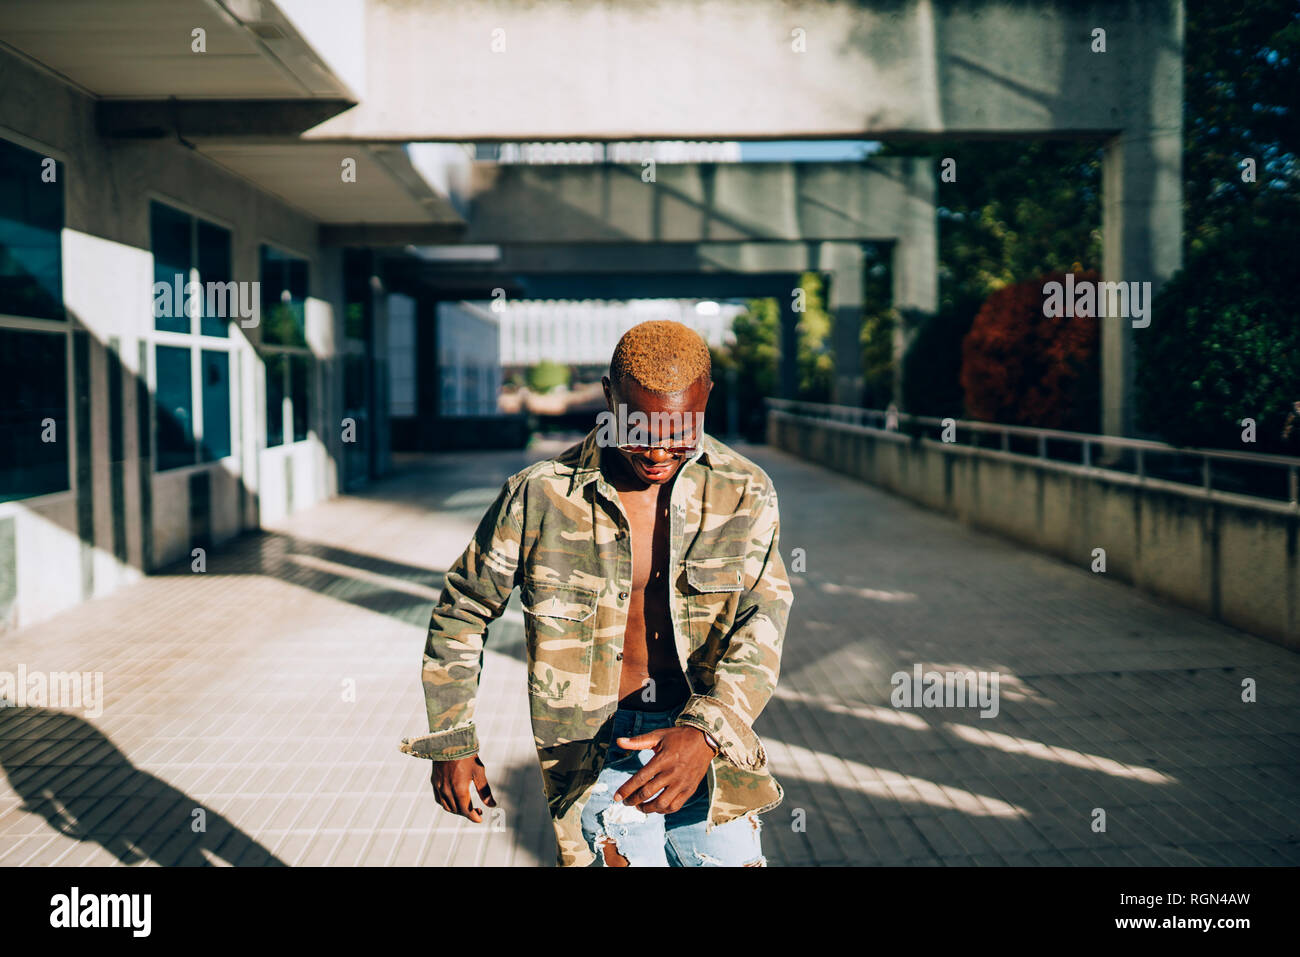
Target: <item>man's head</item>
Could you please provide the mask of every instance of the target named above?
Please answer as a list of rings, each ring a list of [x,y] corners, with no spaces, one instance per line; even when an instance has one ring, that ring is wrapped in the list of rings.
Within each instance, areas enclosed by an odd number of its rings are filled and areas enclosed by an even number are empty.
[[[648,437],[619,437],[617,451],[631,473],[643,482],[653,485],[668,483],[688,456],[668,450],[695,447],[703,440],[703,416],[712,384],[711,359],[707,344],[698,333],[675,321],[655,320],[641,323],[628,330],[619,341],[611,358],[609,374],[601,380],[610,411],[617,419],[620,405],[626,406],[623,421],[635,421],[634,413],[642,413],[650,425]]]

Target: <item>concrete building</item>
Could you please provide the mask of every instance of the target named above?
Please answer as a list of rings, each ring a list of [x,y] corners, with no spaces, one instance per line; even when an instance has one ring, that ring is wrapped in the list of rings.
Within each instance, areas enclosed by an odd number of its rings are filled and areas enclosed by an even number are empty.
[[[314,220],[177,143],[104,143],[96,134],[91,101],[72,88],[7,57],[0,127],[6,265],[0,310],[0,352],[10,373],[0,385],[5,422],[4,504],[0,504],[0,563],[7,569],[0,619],[9,626],[30,623],[251,528],[336,493],[340,478],[332,463],[340,459],[338,342],[345,334],[341,252],[321,249]],[[234,281],[248,316],[190,295],[155,294],[155,282],[169,287]]]
[[[103,106],[114,95],[293,96],[306,105],[319,96],[352,96],[329,71],[313,72],[314,53],[288,27],[282,47],[290,66],[277,66],[242,24],[213,16],[204,5],[133,4],[120,11],[147,42],[161,30],[174,29],[182,58],[109,50],[96,60],[74,13],[61,5],[5,5],[0,22],[6,41],[16,28],[42,58],[0,49],[0,440],[0,629],[28,625],[181,559],[201,570],[207,548],[311,505],[387,469],[382,350],[386,312],[381,284],[365,254],[321,245],[321,221],[262,181],[256,183],[176,138],[105,136]],[[204,29],[209,50],[234,58],[220,62],[190,52],[191,29]],[[392,178],[357,190],[363,204],[394,190]],[[316,89],[306,94],[299,82],[311,75]]]

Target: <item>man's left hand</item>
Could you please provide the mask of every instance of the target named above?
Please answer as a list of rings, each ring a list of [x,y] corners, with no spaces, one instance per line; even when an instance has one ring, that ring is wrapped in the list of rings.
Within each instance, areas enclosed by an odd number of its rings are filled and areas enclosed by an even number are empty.
[[[612,800],[633,806],[646,813],[656,812],[666,814],[679,810],[695,793],[715,754],[700,729],[684,726],[675,726],[650,731],[632,738],[620,737],[614,743],[627,751],[654,750],[655,756],[616,791]]]

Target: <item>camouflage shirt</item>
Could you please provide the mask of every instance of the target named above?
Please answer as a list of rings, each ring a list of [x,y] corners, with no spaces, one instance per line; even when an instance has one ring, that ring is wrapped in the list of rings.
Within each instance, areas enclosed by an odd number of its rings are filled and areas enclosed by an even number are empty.
[[[618,495],[602,474],[595,428],[583,441],[510,477],[481,520],[465,552],[446,573],[444,588],[432,615],[423,658],[422,675],[430,732],[402,740],[401,751],[420,757],[449,760],[477,754],[478,740],[473,719],[487,626],[503,612],[514,587],[520,587],[525,620],[530,716],[561,865],[581,865],[593,860],[579,828],[581,811],[603,764],[620,695],[621,658],[632,580],[630,527]],[[778,498],[768,475],[756,465],[705,433],[700,449],[675,474],[670,500],[669,602],[678,659],[692,693],[675,723],[707,730],[722,747],[708,769],[709,827],[780,804],[784,791],[769,771],[766,751],[751,726],[774,692],[792,593],[778,548]]]

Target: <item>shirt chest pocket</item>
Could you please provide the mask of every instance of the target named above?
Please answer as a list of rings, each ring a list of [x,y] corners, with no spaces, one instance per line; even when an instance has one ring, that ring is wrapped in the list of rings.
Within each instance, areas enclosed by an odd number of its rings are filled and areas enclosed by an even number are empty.
[[[528,579],[521,590],[521,600],[526,622],[530,695],[546,700],[556,706],[584,704],[588,695],[593,654],[597,594],[594,589],[563,583],[544,582]]]
[[[685,560],[686,581],[688,586],[687,599],[692,650],[696,649],[713,639],[718,640],[728,632],[738,601],[738,595],[744,591],[744,576],[745,555],[718,556]]]

